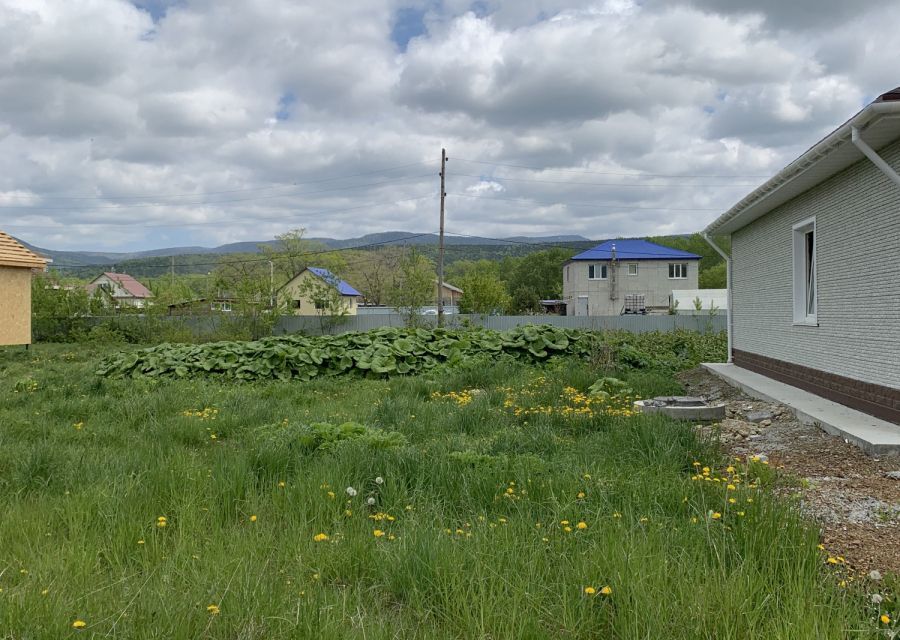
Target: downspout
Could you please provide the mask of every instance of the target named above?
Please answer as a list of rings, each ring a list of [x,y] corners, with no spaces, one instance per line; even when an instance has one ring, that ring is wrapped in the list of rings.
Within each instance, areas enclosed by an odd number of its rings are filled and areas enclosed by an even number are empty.
[[[725,260],[726,266],[727,309],[726,314],[727,338],[727,363],[733,363],[733,332],[732,309],[733,305],[732,284],[732,258],[728,255],[710,238],[705,231],[700,234],[708,244]]]
[[[851,141],[867,158],[891,180],[900,187],[900,175],[871,148],[862,138],[859,129],[854,126],[851,129]]]

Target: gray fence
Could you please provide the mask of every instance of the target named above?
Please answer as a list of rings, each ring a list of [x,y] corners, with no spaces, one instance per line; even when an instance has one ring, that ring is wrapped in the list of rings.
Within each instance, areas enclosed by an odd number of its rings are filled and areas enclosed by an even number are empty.
[[[475,326],[498,330],[505,330],[518,326],[533,324],[548,324],[561,327],[597,330],[623,330],[636,333],[682,329],[703,332],[720,332],[726,330],[726,317],[722,315],[707,316],[657,315],[582,316],[537,315],[517,316],[454,315],[446,316],[445,325],[449,327]],[[349,316],[338,319],[315,316],[282,316],[274,327],[273,334],[278,335],[302,331],[309,334],[342,333],[352,331],[365,331],[382,327],[405,327],[407,316],[380,314]],[[417,316],[415,320],[423,326],[435,326],[436,316]]]

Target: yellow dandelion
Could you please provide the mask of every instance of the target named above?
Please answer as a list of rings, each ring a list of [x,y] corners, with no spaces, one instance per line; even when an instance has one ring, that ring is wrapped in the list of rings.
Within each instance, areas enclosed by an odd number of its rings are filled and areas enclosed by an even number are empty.
[[[736,486],[733,484],[728,484],[726,487],[727,490],[732,491],[736,489]]]
[[[729,498],[728,501],[730,504],[734,504],[736,503],[736,499],[734,498]]]
[[[278,487],[281,488],[285,488],[286,486],[286,482],[282,480],[278,482]]]
[[[886,625],[890,623],[891,622],[891,618],[886,614],[882,614],[880,617],[880,621],[884,624]]]
[[[85,621],[78,619],[76,619],[72,624],[72,628],[77,629],[84,629],[87,625]]]
[[[588,526],[584,521],[580,521],[576,526],[578,530],[584,530],[588,528]]]
[[[610,586],[609,587],[608,585],[601,588],[599,593],[602,595],[607,596],[612,594],[612,590]]]
[[[595,588],[590,586],[585,586],[582,592],[586,595],[592,596],[596,594],[596,590]]]
[[[373,532],[374,537],[379,538],[384,536],[385,532],[384,531],[379,529],[375,529]]]
[[[723,515],[719,512],[714,512],[711,516],[713,520],[718,519],[720,519],[722,516]]]
[[[214,604],[211,604],[207,606],[207,610],[210,615],[217,615],[220,613],[220,609],[218,605]]]
[[[585,498],[585,494],[584,492],[580,492],[577,494],[577,498],[579,499],[583,499]]]
[[[44,596],[48,595],[49,591],[49,589],[44,589],[41,591],[41,595]]]
[[[321,542],[329,540],[329,536],[323,532],[324,533],[319,533],[314,536],[313,539],[316,542]]]
[[[828,557],[827,561],[825,561],[829,564],[838,564],[838,562],[837,558],[833,557]]]
[[[566,526],[562,529],[567,533],[568,533],[572,531],[572,527],[568,526]]]
[[[138,546],[139,545],[144,545],[145,543],[146,542],[142,539],[141,539],[137,541]]]
[[[249,517],[250,522],[256,522],[258,518],[257,519],[257,515],[254,514]]]
[[[559,523],[564,526],[566,525],[568,525],[571,523],[567,520],[563,520]]]

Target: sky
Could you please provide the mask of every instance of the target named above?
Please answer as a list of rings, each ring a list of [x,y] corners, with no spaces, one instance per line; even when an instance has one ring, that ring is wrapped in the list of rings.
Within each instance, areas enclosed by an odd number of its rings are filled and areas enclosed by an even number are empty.
[[[297,227],[309,235],[345,238],[383,231],[432,232],[438,230],[440,149],[447,148],[446,227],[448,233],[494,237],[578,234],[594,239],[696,232],[870,101],[900,83],[900,66],[888,47],[900,22],[900,3],[880,0],[568,0],[253,0],[0,0],[0,228],[37,246],[60,250],[120,251],[263,240]]]

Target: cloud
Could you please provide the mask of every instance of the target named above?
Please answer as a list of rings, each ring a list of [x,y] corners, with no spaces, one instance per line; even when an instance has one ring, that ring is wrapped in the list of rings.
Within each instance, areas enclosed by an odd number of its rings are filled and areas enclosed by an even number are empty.
[[[695,231],[885,89],[898,85],[894,63],[879,44],[891,40],[900,12],[891,2],[820,3],[623,0],[350,0],[343,2],[268,0],[235,4],[216,0],[0,0],[0,227],[40,246],[61,249],[126,250],[264,239],[293,227],[306,226],[310,235],[345,237],[386,230],[435,231],[440,148],[449,149],[447,225],[452,232],[492,236],[573,233],[596,237]]]

